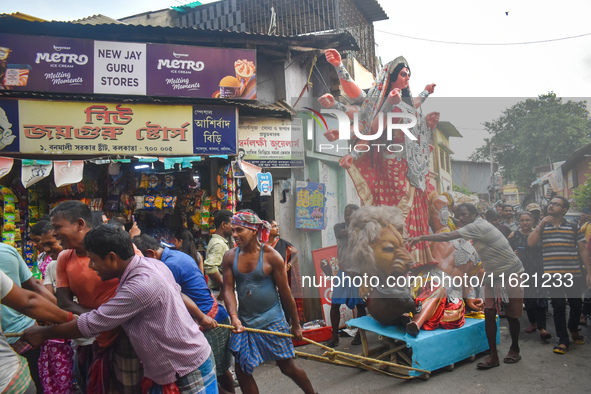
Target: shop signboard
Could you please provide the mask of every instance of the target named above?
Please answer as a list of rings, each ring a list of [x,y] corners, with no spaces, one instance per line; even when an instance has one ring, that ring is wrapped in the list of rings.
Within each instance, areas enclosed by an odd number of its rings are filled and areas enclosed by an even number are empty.
[[[140,43],[113,42],[105,41],[94,41],[94,93],[109,94],[146,95],[146,44]]]
[[[325,196],[326,188],[324,184],[320,183],[296,181],[296,220],[295,227],[300,229],[311,230],[324,230],[326,226],[326,200]]]
[[[220,106],[210,106],[206,107],[195,107],[193,111],[192,123],[194,139],[194,153],[203,154],[210,154],[233,155],[237,154],[237,134],[238,112],[236,107]]]
[[[269,118],[265,119],[257,118],[247,118],[241,117],[238,129],[239,151],[244,153],[243,160],[247,161],[257,166],[264,168],[279,168],[300,167],[304,167],[304,145],[301,119],[297,118],[292,121],[289,119],[279,119]]]
[[[8,34],[0,34],[0,84],[3,88],[23,91],[113,94],[251,100],[256,99],[256,50],[217,48],[163,44],[118,42],[84,39]]]
[[[0,99],[0,123],[5,131],[0,143],[0,152],[17,152],[31,154],[102,155],[145,155],[168,156],[203,154],[236,154],[236,125],[237,109],[233,107],[210,107],[88,102],[60,102]],[[203,143],[205,133],[195,126],[194,115],[197,111],[223,116],[223,133],[216,134],[215,143],[219,142],[218,146]]]

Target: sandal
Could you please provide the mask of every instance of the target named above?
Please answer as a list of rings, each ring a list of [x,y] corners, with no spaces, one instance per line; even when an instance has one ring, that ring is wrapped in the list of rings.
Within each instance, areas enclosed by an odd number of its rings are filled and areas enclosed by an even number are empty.
[[[556,346],[553,349],[554,353],[563,355],[567,353],[569,347],[563,344],[561,344]]]
[[[572,342],[578,345],[582,345],[585,344],[585,337],[578,333],[571,333],[572,338]]]
[[[552,335],[552,334],[548,332],[543,332],[545,333],[540,333],[540,339],[546,341],[544,340],[548,340],[551,339]]]
[[[533,327],[531,326],[525,329],[525,333],[529,333],[528,334],[535,332],[537,329],[537,327]]]
[[[501,364],[497,363],[491,364],[484,362],[482,362],[477,364],[477,369],[483,370],[492,368],[497,367]]]

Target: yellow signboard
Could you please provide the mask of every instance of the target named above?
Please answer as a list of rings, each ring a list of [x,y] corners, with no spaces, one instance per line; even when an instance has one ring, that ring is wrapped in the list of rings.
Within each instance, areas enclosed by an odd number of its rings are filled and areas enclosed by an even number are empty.
[[[193,107],[168,105],[164,106],[143,104],[75,102],[23,101],[19,102],[19,121],[20,152],[25,153],[78,155],[98,155],[105,154],[134,155],[138,154],[161,155],[193,155]]]

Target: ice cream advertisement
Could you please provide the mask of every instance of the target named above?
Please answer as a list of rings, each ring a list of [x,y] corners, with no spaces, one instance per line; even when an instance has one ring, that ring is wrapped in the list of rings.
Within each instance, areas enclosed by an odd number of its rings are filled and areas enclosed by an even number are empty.
[[[248,49],[232,49],[162,44],[112,42],[95,40],[39,36],[0,34],[0,89],[24,91],[118,94],[201,98],[255,100],[256,96],[256,51]]]
[[[215,48],[174,45],[148,45],[147,52],[147,72],[149,76],[147,90],[147,95],[163,96],[238,99],[256,100],[256,50]]]
[[[93,89],[92,77],[93,73],[93,40],[66,38],[0,34],[0,89],[5,89],[26,91],[92,93]]]

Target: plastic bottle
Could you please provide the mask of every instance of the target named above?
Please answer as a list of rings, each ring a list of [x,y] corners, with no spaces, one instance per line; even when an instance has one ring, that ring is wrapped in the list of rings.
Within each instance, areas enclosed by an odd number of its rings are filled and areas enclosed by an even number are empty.
[[[42,279],[42,273],[38,267],[37,263],[36,262],[33,266],[32,273],[34,278],[40,280]]]

